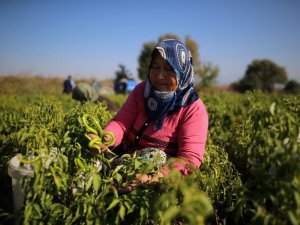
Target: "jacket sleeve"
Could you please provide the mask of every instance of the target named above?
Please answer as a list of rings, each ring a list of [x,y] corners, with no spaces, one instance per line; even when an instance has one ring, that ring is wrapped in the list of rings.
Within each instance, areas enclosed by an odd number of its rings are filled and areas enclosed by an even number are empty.
[[[205,106],[201,100],[192,104],[188,109],[184,111],[179,122],[178,126],[178,150],[176,160],[171,166],[178,170],[183,174],[187,174],[189,171],[187,166],[188,164],[198,169],[203,159],[204,155],[208,129],[208,115]],[[165,174],[169,172],[167,168],[163,168],[161,172]]]
[[[138,109],[138,105],[137,98],[141,91],[141,87],[139,84],[129,95],[127,99],[121,108],[113,119],[108,123],[104,129],[110,131],[114,133],[116,138],[115,146],[118,146],[121,142],[123,138],[125,133],[127,132],[134,122],[135,118],[137,117]]]

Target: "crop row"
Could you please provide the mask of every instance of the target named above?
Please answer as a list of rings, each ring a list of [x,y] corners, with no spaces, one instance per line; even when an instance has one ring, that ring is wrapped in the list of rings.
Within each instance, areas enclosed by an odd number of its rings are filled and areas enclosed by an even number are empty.
[[[9,160],[17,154],[26,165],[26,160],[34,160],[34,175],[28,179],[24,179],[22,183],[27,192],[23,207],[18,213],[19,221],[25,224],[179,224],[299,224],[300,219],[300,126],[300,100],[299,96],[277,95],[267,95],[258,92],[242,94],[233,94],[205,95],[201,96],[209,113],[209,132],[204,159],[200,168],[190,175],[184,178],[175,172],[166,177],[159,183],[142,185],[128,195],[117,194],[116,187],[128,184],[137,172],[155,172],[157,165],[144,163],[136,156],[125,155],[123,160],[127,163],[116,167],[112,166],[112,160],[103,154],[96,156],[90,153],[85,135],[86,131],[81,118],[86,114],[94,116],[102,127],[112,118],[113,114],[107,110],[105,105],[88,103],[82,105],[72,100],[70,96],[48,95],[7,96],[1,97],[0,116],[0,168],[2,185],[0,195],[1,221],[11,222],[12,206],[12,192],[7,170]],[[125,99],[118,100],[114,95],[114,100],[119,106]]]

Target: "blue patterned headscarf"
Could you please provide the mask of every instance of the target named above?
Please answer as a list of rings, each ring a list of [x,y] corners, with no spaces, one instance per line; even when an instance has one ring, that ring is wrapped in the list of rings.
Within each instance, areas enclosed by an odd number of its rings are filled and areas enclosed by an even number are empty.
[[[152,52],[151,57],[152,57],[145,89],[144,94],[144,103],[146,115],[154,121],[154,129],[157,130],[161,129],[165,118],[169,114],[175,112],[181,107],[187,106],[195,101],[199,98],[197,92],[193,89],[194,79],[194,73],[192,63],[192,57],[190,52],[188,48],[181,42],[177,40],[173,39],[169,39],[159,42]],[[157,91],[151,83],[150,78],[150,70],[154,56],[157,50],[162,57],[162,58],[166,60],[176,73],[177,85],[176,91],[171,91],[163,92]]]

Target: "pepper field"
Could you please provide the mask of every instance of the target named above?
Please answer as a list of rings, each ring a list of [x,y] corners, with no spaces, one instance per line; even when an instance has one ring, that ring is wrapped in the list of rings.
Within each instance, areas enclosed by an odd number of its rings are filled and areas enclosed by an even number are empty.
[[[142,185],[129,194],[119,194],[115,189],[129,184],[136,172],[157,172],[157,165],[153,163],[144,163],[136,156],[124,155],[125,165],[111,167],[111,161],[102,154],[94,156],[89,149],[82,117],[87,114],[94,117],[102,127],[112,118],[113,114],[107,110],[105,105],[88,103],[82,105],[72,100],[69,95],[37,93],[19,95],[11,94],[0,94],[0,174],[0,223],[5,224],[12,224],[16,216],[21,224],[192,224],[300,224],[300,96],[274,94],[270,95],[259,92],[249,92],[245,94],[229,93],[199,93],[207,108],[209,116],[209,132],[204,159],[200,168],[187,177],[182,177],[175,171],[157,183]],[[24,164],[32,164],[33,175],[21,181],[26,194],[23,206],[14,217],[11,179],[7,172],[9,160],[17,154]],[[126,100],[125,96],[108,96],[119,106]]]

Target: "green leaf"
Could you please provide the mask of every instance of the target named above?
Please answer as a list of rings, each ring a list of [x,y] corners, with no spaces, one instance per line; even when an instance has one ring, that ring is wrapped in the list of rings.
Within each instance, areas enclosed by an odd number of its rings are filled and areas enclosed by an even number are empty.
[[[116,188],[112,186],[111,188],[113,193],[114,197],[117,198],[119,197],[118,192]]]
[[[116,179],[119,185],[120,184],[122,183],[122,175],[118,173],[116,175]]]
[[[127,201],[124,201],[124,204],[126,208],[128,213],[132,213],[134,211],[134,207],[131,203],[130,205]]]
[[[93,177],[93,187],[96,192],[97,194],[98,192],[100,187],[101,179],[100,175],[98,174],[94,174]]]
[[[76,220],[78,220],[82,214],[82,212],[80,211],[82,211],[80,206],[78,206],[75,214],[75,217],[72,218],[72,223],[76,222]]]
[[[141,165],[142,164],[139,160],[135,159],[134,164],[134,168],[135,170],[139,168]]]
[[[89,178],[87,184],[86,182],[85,190],[87,191],[91,188],[93,181],[93,176],[89,176],[91,177]]]
[[[107,211],[108,211],[117,206],[118,203],[119,205],[120,201],[119,199],[113,199],[113,200],[110,204],[106,210]]]
[[[40,206],[39,205],[35,203],[34,205],[33,203],[33,207],[35,211],[38,215],[40,217],[42,217],[41,210]]]
[[[275,115],[275,108],[276,104],[277,103],[273,102],[270,107],[270,111],[272,115]]]
[[[50,166],[50,170],[52,175],[54,179],[54,181],[58,190],[62,187],[62,185],[61,181],[58,177],[57,175],[56,177],[56,173],[54,168],[52,167],[54,166]]]
[[[139,215],[140,213],[140,218],[145,220],[146,218],[146,214],[147,216],[146,211],[143,207],[142,209],[141,207],[140,211]],[[129,209],[129,211],[130,211],[130,210]]]
[[[112,175],[116,175],[114,174],[118,173],[119,170],[123,167],[125,166],[123,165],[118,165],[114,170]]]
[[[296,204],[298,209],[300,208],[300,196],[299,192],[294,192],[294,196]]]
[[[122,221],[124,221],[126,210],[124,205],[122,204],[121,203],[120,208],[118,214]]]
[[[176,218],[176,217],[180,211],[180,209],[176,207],[171,207],[164,213],[163,217],[162,224],[169,224],[171,221],[172,220],[175,218]]]
[[[292,211],[288,211],[288,216],[290,221],[292,225],[299,225],[297,218],[295,216]]]

